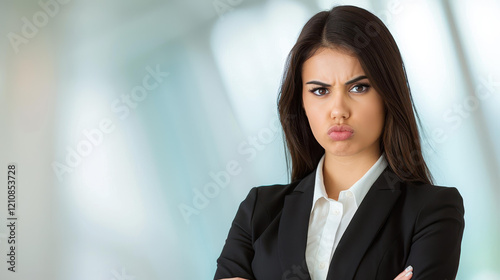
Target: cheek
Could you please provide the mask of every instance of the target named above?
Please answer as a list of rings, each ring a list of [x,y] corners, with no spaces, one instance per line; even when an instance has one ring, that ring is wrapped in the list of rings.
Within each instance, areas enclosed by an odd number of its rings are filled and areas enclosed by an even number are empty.
[[[373,134],[374,133],[380,133],[384,125],[385,118],[383,104],[382,104],[378,101],[374,101],[371,106],[369,106],[365,109],[363,113],[363,117],[367,126],[369,127]],[[378,104],[374,107],[373,104]]]
[[[316,110],[307,110],[306,113],[307,119],[312,131],[315,132],[316,129],[319,125],[319,119],[320,119]]]
[[[323,123],[323,119],[321,114],[321,110],[312,106],[305,99],[304,104],[304,109],[307,119],[307,120],[312,131],[314,136],[317,138],[318,134],[320,131],[322,127]]]

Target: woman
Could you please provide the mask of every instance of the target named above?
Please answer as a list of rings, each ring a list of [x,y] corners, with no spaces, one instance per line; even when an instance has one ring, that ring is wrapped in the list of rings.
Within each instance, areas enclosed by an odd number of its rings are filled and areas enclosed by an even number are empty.
[[[253,187],[239,208],[219,259],[215,279],[367,279],[455,279],[458,268],[464,224],[464,210],[462,198],[456,188],[435,186],[422,154],[412,99],[401,55],[392,36],[380,19],[364,9],[352,6],[337,6],[328,11],[319,12],[307,22],[289,55],[278,102],[279,113],[292,163],[291,184]]]

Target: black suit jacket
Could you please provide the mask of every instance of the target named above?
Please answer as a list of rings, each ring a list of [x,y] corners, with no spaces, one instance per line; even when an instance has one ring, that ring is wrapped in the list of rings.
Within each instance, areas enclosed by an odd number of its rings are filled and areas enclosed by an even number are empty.
[[[410,264],[415,268],[412,280],[431,280],[454,279],[458,269],[464,225],[464,210],[462,197],[456,188],[436,186],[427,184],[406,183],[399,179],[388,165],[371,187],[356,212],[341,239],[331,261],[327,280],[342,279],[369,279],[392,280]],[[240,206],[231,227],[221,254],[217,261],[217,268],[214,279],[240,277],[248,279],[269,280],[287,279],[294,280],[310,278],[305,259],[306,242],[315,181],[316,170],[301,180],[285,185],[277,185],[254,187]]]

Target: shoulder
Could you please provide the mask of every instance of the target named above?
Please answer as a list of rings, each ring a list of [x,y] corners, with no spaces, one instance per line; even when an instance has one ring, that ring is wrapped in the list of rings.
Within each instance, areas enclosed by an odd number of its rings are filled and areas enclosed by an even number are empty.
[[[424,183],[406,182],[401,185],[402,191],[416,200],[423,201],[427,201],[431,198],[438,196],[438,197],[449,198],[457,200],[462,200],[462,196],[456,187],[444,186],[430,184]]]
[[[294,183],[286,184],[281,184],[267,185],[259,186],[254,188],[257,193],[258,194],[262,196],[261,198],[265,200],[278,200],[282,199],[287,195],[293,192],[297,184],[295,181]]]
[[[282,213],[286,197],[293,193],[301,193],[310,184],[300,184],[305,180],[300,180],[288,184],[284,184],[262,185],[251,188],[247,196],[241,204],[240,209],[249,213],[249,218],[253,221],[260,224],[265,224],[269,223]]]
[[[250,199],[254,201],[255,206],[277,206],[282,205],[285,197],[294,191],[298,183],[299,182],[295,182],[288,184],[280,184],[266,185],[258,186],[254,187],[250,190],[246,200]]]
[[[456,187],[443,186],[423,183],[406,182],[402,184],[401,189],[405,204],[411,205],[413,209],[417,209],[421,212],[430,210],[434,211],[438,209],[451,209],[459,215],[463,216],[465,212],[463,203],[463,199],[459,191]]]

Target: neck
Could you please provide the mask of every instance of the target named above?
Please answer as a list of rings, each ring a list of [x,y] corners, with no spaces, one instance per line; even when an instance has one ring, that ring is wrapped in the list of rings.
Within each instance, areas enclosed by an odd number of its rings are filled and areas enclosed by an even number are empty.
[[[353,155],[345,156],[340,156],[326,152],[325,151],[325,156],[323,168],[323,179],[326,191],[329,197],[338,201],[339,192],[348,189],[364,175],[376,162],[379,158],[381,154],[380,149],[375,149],[373,150],[367,150]]]

